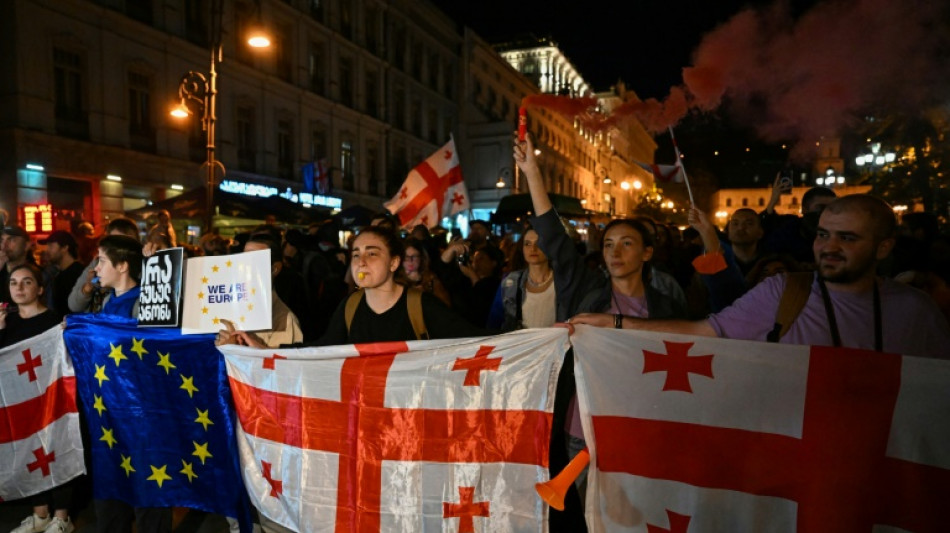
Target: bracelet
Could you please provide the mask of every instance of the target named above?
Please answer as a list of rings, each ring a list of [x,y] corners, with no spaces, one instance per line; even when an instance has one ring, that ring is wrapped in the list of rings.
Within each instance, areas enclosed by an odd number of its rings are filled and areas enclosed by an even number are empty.
[[[614,315],[614,325],[615,329],[622,329],[623,325],[623,315],[619,313],[618,313]]]

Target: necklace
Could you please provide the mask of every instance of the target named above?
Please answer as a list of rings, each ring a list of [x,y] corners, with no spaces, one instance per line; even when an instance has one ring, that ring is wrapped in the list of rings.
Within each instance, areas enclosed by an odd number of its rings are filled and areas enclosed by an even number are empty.
[[[531,277],[530,274],[526,274],[527,276],[527,284],[531,287],[536,288],[540,287],[545,286],[550,283],[553,279],[553,270],[551,270],[546,277],[539,282],[535,282]]]

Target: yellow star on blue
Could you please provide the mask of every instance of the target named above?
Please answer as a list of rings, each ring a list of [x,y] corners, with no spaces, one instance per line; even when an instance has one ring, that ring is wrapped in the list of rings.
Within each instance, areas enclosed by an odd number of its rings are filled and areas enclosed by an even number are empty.
[[[192,464],[182,460],[183,468],[179,472],[187,477],[190,484],[194,478],[199,477],[194,473]]]
[[[98,380],[100,389],[103,381],[109,380],[105,372],[106,368],[105,365],[101,366],[95,364],[96,371],[94,377]]]
[[[207,442],[201,445],[193,441],[193,444],[195,449],[192,454],[200,459],[204,466],[206,458],[213,457],[213,456],[208,450],[208,444]]]
[[[213,423],[209,417],[209,410],[205,410],[203,411],[197,408],[195,409],[198,413],[198,417],[194,421],[194,422],[202,424],[206,432],[209,425],[213,425]]]
[[[100,417],[103,411],[107,410],[103,402],[103,398],[98,395],[94,395],[94,402],[93,407],[98,413]]]
[[[117,347],[110,342],[111,353],[107,356],[114,360],[117,368],[122,360],[126,360],[127,358],[122,351],[122,347],[121,342]]]
[[[120,454],[122,460],[120,466],[125,472],[127,477],[129,477],[131,473],[136,471],[131,464],[131,456],[127,456]]]
[[[133,344],[131,351],[137,354],[140,360],[142,360],[144,354],[147,354],[148,352],[144,347],[144,343],[145,339],[135,339],[133,336],[132,340]]]
[[[152,465],[149,466],[152,471],[152,475],[146,478],[148,480],[157,482],[159,488],[161,488],[164,481],[173,479],[166,473],[167,465],[163,465],[159,468]]]
[[[113,430],[101,427],[102,435],[98,440],[106,442],[110,449],[118,442],[113,435]]]
[[[159,351],[158,354],[160,359],[157,365],[163,367],[165,370],[167,376],[169,374],[171,369],[177,368],[170,360],[170,353],[163,354]]]
[[[179,389],[185,389],[188,393],[190,398],[193,398],[193,394],[199,390],[193,383],[193,377],[187,377],[183,375],[180,376],[182,380],[182,384]]]

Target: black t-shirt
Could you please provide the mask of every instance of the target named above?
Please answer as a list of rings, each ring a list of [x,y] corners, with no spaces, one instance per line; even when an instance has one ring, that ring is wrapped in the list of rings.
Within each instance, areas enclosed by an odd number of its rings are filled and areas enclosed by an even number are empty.
[[[52,310],[47,310],[30,318],[26,319],[22,319],[18,313],[11,313],[6,316],[6,327],[0,331],[0,347],[8,346],[42,333],[61,322],[61,320]]]
[[[51,294],[48,300],[51,309],[60,319],[70,312],[68,304],[69,295],[77,280],[83,272],[84,267],[80,262],[76,261],[64,270],[60,272],[54,277],[50,286]]]
[[[399,300],[388,310],[380,314],[375,313],[369,306],[364,296],[356,310],[349,333],[346,328],[345,319],[346,298],[342,301],[335,311],[325,334],[311,345],[332,345],[417,340],[409,316],[407,300],[408,291],[404,290]],[[428,293],[422,292],[422,302],[423,318],[430,339],[473,337],[490,335],[496,332],[473,326],[450,309],[437,298]]]

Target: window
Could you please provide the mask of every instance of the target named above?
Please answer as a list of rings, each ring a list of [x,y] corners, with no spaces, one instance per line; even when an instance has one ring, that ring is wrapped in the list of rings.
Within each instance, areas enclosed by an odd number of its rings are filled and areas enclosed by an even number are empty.
[[[235,31],[234,33],[236,58],[242,63],[252,66],[254,65],[254,55],[244,39],[252,25],[252,18],[253,8],[247,4],[237,3],[235,6]]]
[[[150,78],[146,75],[135,72],[128,72],[129,114],[129,125],[130,145],[133,149],[154,152],[155,148],[155,135],[151,119],[150,98]]]
[[[337,4],[339,7],[340,33],[346,38],[353,41],[353,25],[352,2],[348,0],[343,0]]]
[[[354,157],[352,141],[347,137],[342,141],[340,146],[341,150],[340,155],[340,167],[342,174],[342,186],[344,190],[350,191],[354,191]]]
[[[454,99],[455,91],[455,75],[453,65],[450,63],[446,63],[443,67],[442,73],[443,75],[443,90],[446,97],[450,99]]]
[[[368,7],[365,13],[365,48],[375,55],[379,54],[378,44],[379,45],[378,37],[379,33],[379,11],[374,7]]]
[[[309,11],[311,17],[318,21],[323,22],[325,15],[325,0],[308,0]]]
[[[378,118],[378,99],[379,85],[377,72],[372,71],[365,72],[365,112],[372,117]]]
[[[152,0],[134,0],[134,1],[125,1],[125,9],[127,16],[145,24],[151,25],[153,20],[153,11]]]
[[[207,0],[185,0],[184,9],[186,39],[194,44],[204,47],[209,45],[208,19],[209,9]]]
[[[392,55],[391,60],[395,67],[405,72],[406,65],[405,61],[406,57],[406,48],[407,38],[405,28],[401,26],[397,26],[393,31]]]
[[[281,27],[275,38],[276,50],[276,76],[286,82],[292,82],[293,48],[293,42],[290,36],[292,29],[288,27]]]
[[[758,206],[761,207],[765,205],[765,201],[763,197],[762,199],[761,196],[758,200]]]
[[[748,198],[743,198],[742,201],[742,206],[744,207],[748,207],[749,201],[748,203]]]
[[[387,173],[386,190],[386,196],[391,197],[395,195],[404,181],[409,171],[409,167],[407,163],[407,151],[405,146],[401,143],[394,143],[390,156]]]
[[[731,198],[727,198],[726,201],[726,205],[727,207],[731,207],[732,205],[732,200]]]
[[[59,48],[54,48],[54,81],[56,132],[65,136],[83,139],[88,138],[88,115],[85,109],[85,67],[83,57],[79,54]]]
[[[255,139],[255,125],[256,121],[255,116],[255,109],[251,106],[239,106],[237,109],[237,132],[238,166],[241,171],[256,172],[256,159],[257,151]]]
[[[405,114],[406,108],[406,96],[405,91],[402,87],[398,87],[394,90],[393,99],[393,125],[397,128],[405,130],[406,126]]]
[[[320,42],[311,42],[309,50],[308,69],[310,91],[322,96],[326,95],[326,58],[325,45]]]
[[[438,114],[436,108],[430,108],[428,111],[427,121],[428,135],[429,141],[433,143],[439,143],[438,128]]]
[[[378,149],[375,143],[368,143],[366,157],[367,169],[366,173],[367,177],[368,193],[372,195],[377,195],[379,192],[379,158]]]
[[[413,98],[411,103],[410,116],[410,120],[412,121],[411,130],[416,136],[422,137],[423,134],[422,127],[423,112],[421,100],[418,98]]]
[[[353,68],[351,58],[339,57],[339,82],[340,92],[339,99],[341,103],[349,107],[353,107]]]
[[[423,44],[418,41],[414,41],[412,45],[411,56],[411,66],[412,70],[411,73],[414,79],[420,82],[423,81],[422,75],[424,56],[424,51]]]
[[[325,125],[318,123],[312,126],[310,148],[310,153],[312,161],[328,158],[329,154],[328,155],[327,131]]]
[[[427,69],[428,71],[428,83],[431,89],[438,91],[439,89],[439,77],[440,57],[438,53],[432,53],[429,58]]]
[[[291,120],[287,119],[280,119],[277,124],[277,149],[278,177],[290,180],[294,179],[294,149],[293,145],[294,139],[293,124]]]

